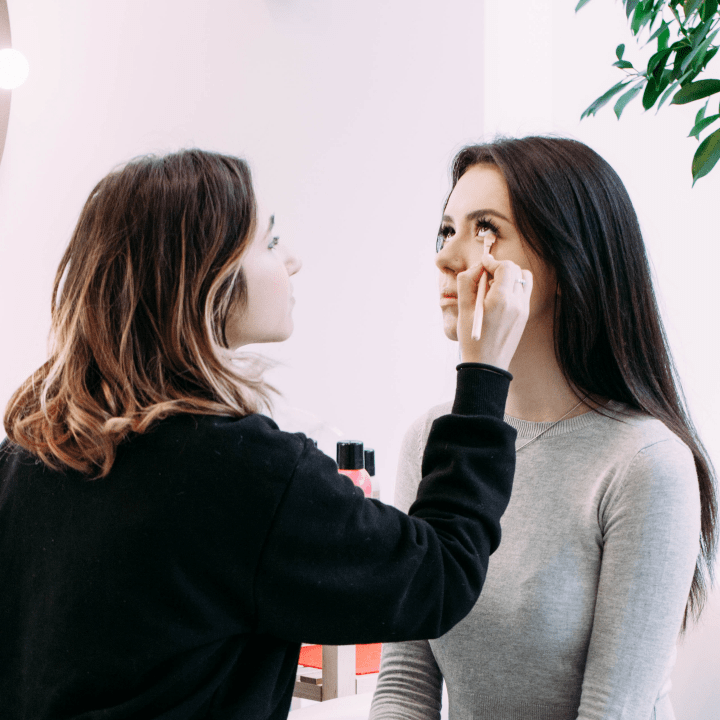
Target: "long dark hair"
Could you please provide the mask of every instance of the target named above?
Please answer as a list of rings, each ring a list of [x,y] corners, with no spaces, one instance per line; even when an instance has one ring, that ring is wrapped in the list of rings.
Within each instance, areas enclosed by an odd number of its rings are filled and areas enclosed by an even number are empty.
[[[52,298],[51,357],[12,396],[3,419],[9,439],[30,451],[50,467],[106,476],[113,464],[118,444],[131,432],[143,433],[156,421],[170,414],[191,413],[242,416],[269,405],[270,388],[262,379],[263,363],[257,357],[233,358],[228,354],[225,326],[230,310],[245,303],[247,289],[240,263],[256,225],[256,201],[249,167],[239,158],[193,149],[161,156],[143,156],[110,173],[96,185],[85,204],[56,275]]]
[[[712,585],[716,542],[717,501],[714,469],[689,415],[656,301],[642,235],[632,202],[619,176],[596,152],[578,141],[552,137],[501,138],[491,143],[464,147],[452,162],[452,188],[470,167],[480,164],[494,164],[504,175],[517,228],[532,249],[555,270],[558,286],[555,320],[555,353],[568,384],[593,397],[613,399],[660,420],[688,446],[693,454],[698,477],[701,506],[700,550],[682,626],[684,633],[690,615],[698,619],[707,595],[706,576]]]

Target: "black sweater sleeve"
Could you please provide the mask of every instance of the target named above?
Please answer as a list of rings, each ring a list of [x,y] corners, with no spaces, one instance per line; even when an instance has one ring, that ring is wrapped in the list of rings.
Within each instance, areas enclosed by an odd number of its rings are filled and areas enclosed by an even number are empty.
[[[437,638],[465,617],[477,600],[486,574],[489,556],[500,543],[500,519],[509,502],[515,463],[515,431],[502,421],[510,376],[468,363],[458,368],[458,382],[453,412],[434,421],[423,458],[419,494],[408,515],[378,501],[366,499],[347,477],[338,473],[336,464],[307,441],[277,510],[260,558],[254,586],[257,631],[294,641],[330,644],[348,644]]]

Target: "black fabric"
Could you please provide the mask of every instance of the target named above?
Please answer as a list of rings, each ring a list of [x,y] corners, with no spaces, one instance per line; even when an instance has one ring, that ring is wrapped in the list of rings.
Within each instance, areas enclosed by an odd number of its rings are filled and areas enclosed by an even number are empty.
[[[456,367],[457,370],[473,367],[486,369],[502,375],[510,380],[514,379],[513,376],[509,371],[490,364],[475,362],[461,362]]]
[[[5,441],[0,448],[0,713],[2,720],[277,720],[287,717],[301,642],[348,644],[438,637],[466,616],[478,598],[491,554],[500,543],[500,518],[509,500],[515,463],[515,431],[501,420],[509,379],[481,368],[463,368],[455,408],[455,412],[434,422],[423,461],[424,480],[409,516],[379,501],[367,499],[307,437],[280,431],[272,420],[259,414],[242,418],[188,415],[169,417],[121,446],[109,477],[92,481],[75,472],[52,472],[27,452]]]

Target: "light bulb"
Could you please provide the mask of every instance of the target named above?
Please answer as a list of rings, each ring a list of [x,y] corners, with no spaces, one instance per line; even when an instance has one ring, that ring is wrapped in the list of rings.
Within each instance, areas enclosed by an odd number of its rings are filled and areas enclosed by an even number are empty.
[[[29,73],[29,64],[25,57],[18,51],[13,49],[7,48],[0,51],[0,88],[11,90],[18,87],[26,80]]]

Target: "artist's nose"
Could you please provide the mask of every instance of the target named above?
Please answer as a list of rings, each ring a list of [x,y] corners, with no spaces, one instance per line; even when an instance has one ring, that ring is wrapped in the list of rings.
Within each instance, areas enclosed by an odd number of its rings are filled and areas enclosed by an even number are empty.
[[[290,248],[285,262],[287,269],[289,275],[291,276],[297,273],[302,267],[302,262],[297,254]]]

